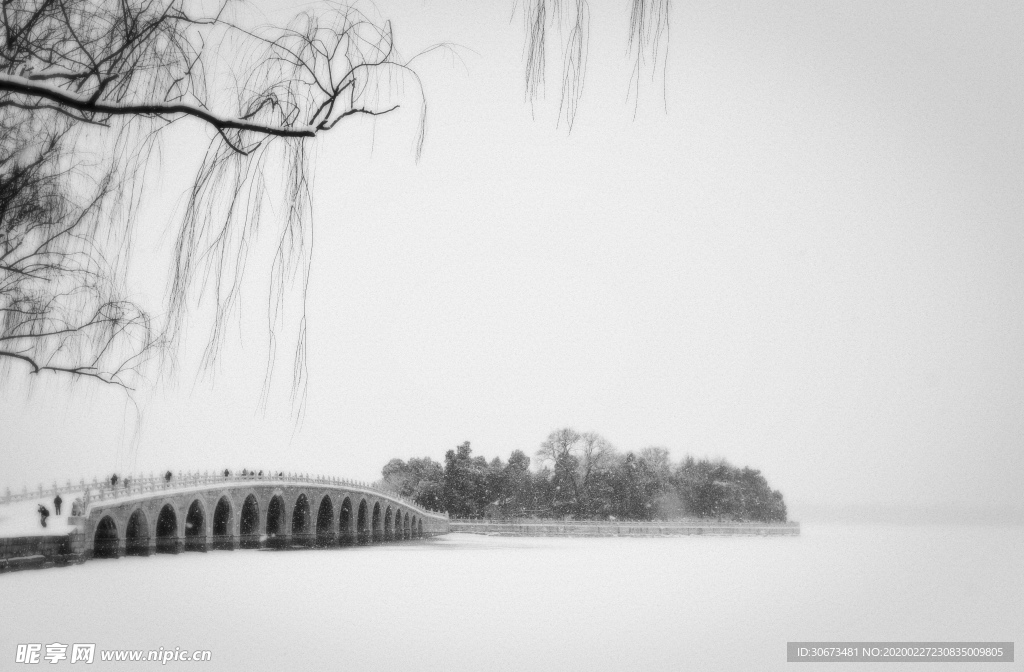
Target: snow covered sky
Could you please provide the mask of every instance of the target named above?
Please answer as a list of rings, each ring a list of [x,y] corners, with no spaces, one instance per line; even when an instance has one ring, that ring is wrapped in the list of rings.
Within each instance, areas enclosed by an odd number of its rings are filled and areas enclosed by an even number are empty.
[[[656,84],[643,83],[636,113],[628,101],[627,2],[592,0],[591,54],[583,99],[574,131],[557,128],[557,71],[546,101],[531,111],[523,96],[522,25],[510,2],[381,0],[377,10],[393,20],[398,43],[407,55],[443,41],[461,45],[464,64],[438,53],[417,62],[430,105],[424,158],[414,162],[416,110],[411,106],[374,122],[356,118],[321,142],[316,163],[316,247],[309,304],[310,381],[305,422],[297,429],[289,413],[284,375],[265,415],[256,412],[265,356],[259,295],[246,298],[242,334],[234,333],[215,376],[195,380],[195,359],[206,332],[190,333],[175,382],[137,396],[144,415],[138,428],[119,391],[87,383],[7,381],[0,393],[0,487],[135,469],[280,468],[374,479],[390,457],[433,456],[467,440],[488,458],[520,448],[531,455],[550,430],[563,426],[600,432],[623,451],[653,445],[758,467],[786,496],[793,517],[835,503],[901,508],[956,507],[1024,513],[1024,281],[1024,98],[1024,6],[1016,2],[675,2],[664,101]],[[206,130],[185,125],[165,147],[162,187],[154,182],[136,258],[139,295],[159,305],[172,238],[165,229]],[[307,7],[263,4],[269,18]]]

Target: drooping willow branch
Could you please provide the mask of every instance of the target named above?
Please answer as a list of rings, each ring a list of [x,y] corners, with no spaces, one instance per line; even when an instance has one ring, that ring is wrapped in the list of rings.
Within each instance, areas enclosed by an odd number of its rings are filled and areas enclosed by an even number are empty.
[[[543,96],[546,73],[548,69],[547,50],[554,34],[562,55],[559,118],[564,121],[571,132],[583,94],[588,60],[591,14],[589,0],[525,0],[523,15],[525,26],[525,84],[526,98],[532,103]],[[653,79],[660,66],[664,77],[669,35],[670,0],[622,0],[630,4],[627,50],[633,63],[627,94],[638,104],[640,84],[645,73],[649,71]]]

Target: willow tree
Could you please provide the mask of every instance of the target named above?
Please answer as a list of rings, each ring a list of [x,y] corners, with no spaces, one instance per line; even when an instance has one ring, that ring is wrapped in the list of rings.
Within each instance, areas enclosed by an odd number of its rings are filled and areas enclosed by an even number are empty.
[[[416,153],[422,145],[426,105],[418,77],[396,49],[390,24],[344,5],[315,6],[284,26],[253,27],[244,22],[243,3],[235,1],[205,8],[201,0],[0,0],[0,374],[25,365],[31,373],[54,372],[132,388],[147,365],[180,336],[189,307],[206,296],[215,308],[204,360],[209,365],[221,350],[228,318],[236,308],[257,234],[274,239],[266,320],[270,355],[266,381],[273,374],[286,294],[294,286],[304,298],[311,260],[311,141],[357,115],[383,115],[409,103],[419,111]],[[155,312],[133,300],[125,281],[151,151],[170,126],[187,120],[206,126],[212,137],[193,177],[173,248],[167,305]],[[586,76],[590,13],[588,0],[526,0],[523,6],[527,32],[525,83],[531,101],[543,93],[548,43],[557,34],[562,56],[561,115],[572,128]],[[625,0],[632,4],[626,46],[635,63],[628,93],[635,96],[643,76],[654,73],[667,48],[669,0]],[[305,317],[299,319],[292,369],[295,394],[305,389]],[[279,216],[267,217],[270,202],[283,202]]]
[[[410,101],[420,111],[416,152],[422,144],[425,104],[418,78],[396,49],[390,24],[348,7],[333,5],[311,9],[284,26],[249,27],[235,2],[209,8],[184,0],[0,0],[0,360],[6,373],[17,364],[34,373],[49,372],[89,377],[130,388],[148,363],[180,334],[190,302],[208,296],[216,308],[205,361],[212,361],[220,350],[226,320],[237,305],[249,254],[258,233],[275,236],[266,326],[271,340],[283,321],[281,308],[289,286],[305,290],[310,264],[311,190],[310,142],[356,115],[383,115]],[[174,247],[168,303],[160,317],[133,301],[124,283],[151,151],[169,126],[189,119],[209,129],[211,140],[193,177]],[[295,347],[293,392],[302,391],[305,377],[305,318]],[[283,202],[282,216],[264,217],[270,203]],[[268,180],[268,171],[279,171],[284,180]]]

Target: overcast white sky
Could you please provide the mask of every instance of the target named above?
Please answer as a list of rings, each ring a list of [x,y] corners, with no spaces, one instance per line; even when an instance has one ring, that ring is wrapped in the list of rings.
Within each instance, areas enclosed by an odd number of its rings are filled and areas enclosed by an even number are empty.
[[[375,123],[357,119],[321,143],[316,167],[316,247],[309,305],[311,374],[305,423],[296,430],[282,388],[265,416],[256,411],[263,371],[260,297],[253,293],[245,305],[256,327],[234,337],[214,381],[194,382],[194,352],[204,333],[191,334],[177,385],[138,395],[144,411],[136,450],[127,449],[123,394],[97,385],[40,381],[29,396],[22,381],[6,381],[0,397],[0,487],[128,470],[275,468],[375,479],[388,458],[442,455],[465,439],[488,458],[520,448],[531,455],[550,431],[563,425],[602,433],[623,451],[654,445],[758,468],[785,494],[793,518],[834,505],[1024,511],[1024,227],[1024,98],[1024,5],[1018,2],[675,2],[665,98],[645,83],[637,113],[627,102],[626,2],[592,0],[591,58],[578,122],[571,135],[556,127],[557,88],[532,116],[523,99],[522,25],[507,1],[378,2],[406,55],[442,41],[464,45],[465,68],[446,57],[429,57],[419,65],[430,105],[425,155],[414,162],[415,111],[409,108]],[[154,186],[138,255],[140,294],[159,301],[170,239],[162,234],[201,128],[167,147],[164,188]]]

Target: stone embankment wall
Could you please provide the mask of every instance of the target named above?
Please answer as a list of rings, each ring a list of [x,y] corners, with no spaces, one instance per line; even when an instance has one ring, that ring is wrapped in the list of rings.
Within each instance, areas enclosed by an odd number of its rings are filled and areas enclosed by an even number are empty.
[[[550,536],[581,537],[641,537],[703,535],[732,536],[799,536],[800,530],[799,523],[743,523],[689,520],[683,521],[648,522],[598,521],[566,521],[544,520],[490,522],[486,521],[450,520],[450,532],[456,532],[503,536],[545,537]]]
[[[49,566],[56,566],[82,562],[82,557],[73,552],[71,535],[52,535],[48,536],[37,536],[0,538],[0,572]]]

